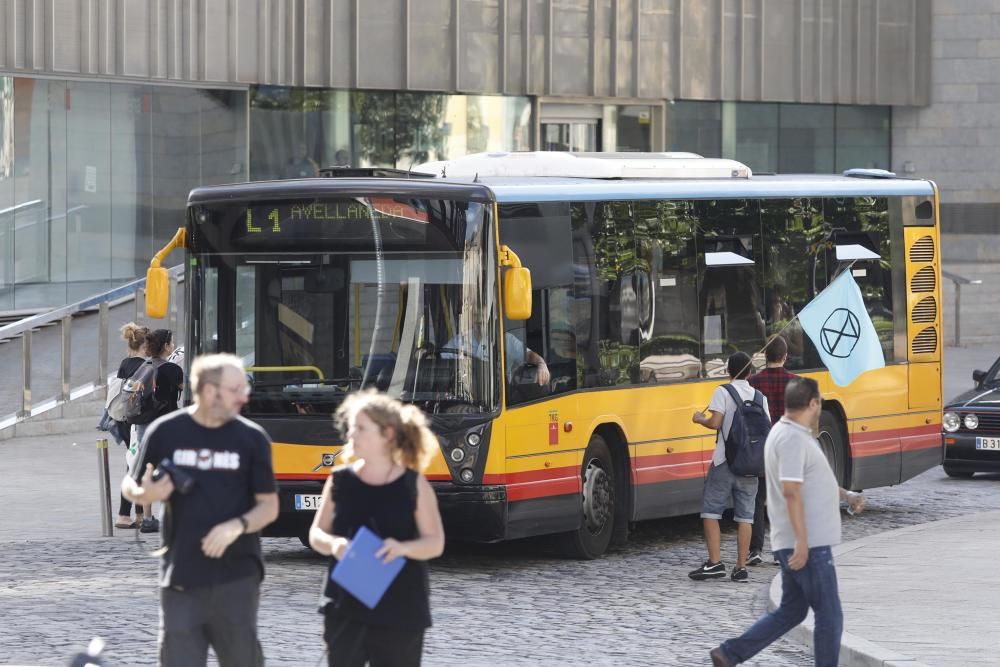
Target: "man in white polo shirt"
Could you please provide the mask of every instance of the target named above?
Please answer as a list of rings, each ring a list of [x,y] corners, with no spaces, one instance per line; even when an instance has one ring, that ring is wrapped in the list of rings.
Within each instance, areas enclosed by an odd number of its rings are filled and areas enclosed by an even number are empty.
[[[740,637],[728,640],[710,652],[714,667],[729,667],[748,660],[804,620],[811,606],[815,616],[814,641],[816,666],[837,666],[839,657],[843,620],[831,547],[841,542],[840,500],[846,500],[856,514],[864,509],[864,496],[841,489],[815,437],[822,408],[822,400],[817,382],[811,378],[797,377],[788,382],[785,393],[785,414],[771,429],[765,445],[765,463],[772,550],[781,565],[783,594],[779,607],[759,620]]]

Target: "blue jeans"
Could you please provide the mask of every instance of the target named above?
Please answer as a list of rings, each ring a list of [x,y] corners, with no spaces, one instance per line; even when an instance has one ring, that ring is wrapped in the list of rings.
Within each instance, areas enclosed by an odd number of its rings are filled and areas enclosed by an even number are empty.
[[[723,642],[722,651],[731,662],[738,663],[751,658],[804,620],[810,607],[814,610],[814,653],[816,667],[837,666],[843,628],[843,618],[832,551],[829,546],[810,548],[807,564],[800,570],[791,570],[787,563],[793,551],[789,549],[774,551],[782,571],[782,598],[778,608],[761,618],[740,637]]]

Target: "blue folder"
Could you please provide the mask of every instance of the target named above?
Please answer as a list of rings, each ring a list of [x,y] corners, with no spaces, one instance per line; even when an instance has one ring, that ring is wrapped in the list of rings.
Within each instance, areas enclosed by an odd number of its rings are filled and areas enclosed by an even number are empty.
[[[370,609],[374,609],[394,579],[405,565],[405,557],[400,557],[387,564],[374,555],[383,545],[383,540],[362,525],[351,541],[343,556],[333,569],[330,576],[333,581],[364,604]]]

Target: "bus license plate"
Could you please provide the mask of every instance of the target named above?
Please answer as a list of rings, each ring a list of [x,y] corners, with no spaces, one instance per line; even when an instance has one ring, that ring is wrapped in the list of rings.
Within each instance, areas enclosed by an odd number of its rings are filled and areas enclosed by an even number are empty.
[[[322,495],[300,494],[295,494],[295,510],[318,510],[322,499]]]
[[[976,437],[976,450],[1000,450],[1000,437]]]

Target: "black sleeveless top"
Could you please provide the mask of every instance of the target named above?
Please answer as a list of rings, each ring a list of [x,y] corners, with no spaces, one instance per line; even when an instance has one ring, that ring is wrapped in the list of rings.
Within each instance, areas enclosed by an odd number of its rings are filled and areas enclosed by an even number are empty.
[[[360,479],[352,466],[342,466],[332,470],[333,482],[332,499],[335,503],[332,534],[352,538],[361,526],[365,526],[380,537],[406,541],[420,537],[415,518],[418,473],[408,468],[398,479],[384,485],[370,485]],[[370,609],[332,581],[329,575],[337,561],[332,559],[327,575],[319,612],[344,617],[369,625],[405,630],[423,630],[431,626],[428,572],[426,561],[408,560],[374,609]]]

